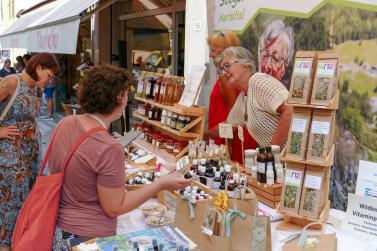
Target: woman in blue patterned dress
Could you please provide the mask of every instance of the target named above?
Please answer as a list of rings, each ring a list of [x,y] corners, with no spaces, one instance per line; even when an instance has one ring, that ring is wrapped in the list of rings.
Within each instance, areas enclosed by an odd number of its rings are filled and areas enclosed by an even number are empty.
[[[16,98],[3,121],[0,121],[0,251],[10,250],[12,233],[20,210],[35,180],[39,167],[38,167],[40,140],[40,136],[37,126],[36,116],[39,110],[39,100],[37,96],[37,89],[43,90],[44,86],[52,81],[53,77],[59,73],[59,68],[58,63],[53,55],[48,53],[42,53],[34,56],[29,61],[25,71],[18,75],[11,75],[7,77],[0,82],[0,114],[4,111],[6,106],[16,90],[18,90]]]

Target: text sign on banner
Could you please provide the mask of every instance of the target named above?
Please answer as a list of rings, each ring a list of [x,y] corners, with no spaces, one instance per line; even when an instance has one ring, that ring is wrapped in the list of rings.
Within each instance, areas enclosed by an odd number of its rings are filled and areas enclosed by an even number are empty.
[[[377,240],[377,200],[373,198],[358,195],[349,193],[348,196],[348,205],[346,215],[343,222],[341,226],[342,229],[357,237],[366,238],[375,241]]]
[[[244,141],[244,131],[242,126],[238,126],[238,136],[241,141]]]
[[[233,139],[233,129],[231,124],[224,123],[220,123],[219,126],[219,134],[221,138],[232,139]]]

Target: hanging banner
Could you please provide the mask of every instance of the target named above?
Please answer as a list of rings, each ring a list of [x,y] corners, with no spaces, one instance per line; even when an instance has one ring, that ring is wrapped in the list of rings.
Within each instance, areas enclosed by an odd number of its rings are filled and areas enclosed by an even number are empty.
[[[81,19],[77,19],[77,20],[55,25],[28,31],[28,39],[27,50],[31,52],[48,52],[53,53],[72,54],[76,54],[76,50],[80,20]]]
[[[279,0],[271,0],[267,1],[263,0],[216,0],[215,5],[215,30],[230,30],[242,34],[248,26],[255,18],[260,13],[266,13],[305,18],[309,17],[321,7],[328,3],[334,3],[349,6],[354,6],[371,10],[377,8],[377,4],[376,1],[370,0],[356,0],[350,1],[346,0],[342,1],[330,0],[313,0],[309,1],[295,0],[287,0],[283,1]]]

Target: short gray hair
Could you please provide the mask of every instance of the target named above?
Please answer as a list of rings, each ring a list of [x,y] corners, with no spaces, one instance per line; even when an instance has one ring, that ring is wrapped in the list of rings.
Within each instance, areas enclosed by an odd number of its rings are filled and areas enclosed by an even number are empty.
[[[232,55],[234,55],[240,64],[246,67],[250,68],[250,69],[252,73],[256,72],[256,66],[255,59],[251,52],[245,48],[243,47],[228,47],[214,60],[216,65],[219,65],[225,56]]]
[[[284,59],[287,64],[292,60],[294,53],[294,32],[292,27],[285,27],[284,22],[280,20],[276,20],[269,23],[261,36],[259,40],[258,51],[258,55],[260,60],[260,53],[261,51],[265,46],[267,44],[271,41],[279,37],[284,40],[287,46],[287,48],[286,55]]]

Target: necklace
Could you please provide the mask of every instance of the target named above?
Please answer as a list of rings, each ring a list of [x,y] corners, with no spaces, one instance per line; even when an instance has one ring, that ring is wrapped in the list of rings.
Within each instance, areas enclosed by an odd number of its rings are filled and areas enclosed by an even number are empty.
[[[106,125],[102,119],[101,119],[97,116],[93,114],[89,114],[88,113],[84,114],[92,118],[98,122],[103,128],[107,129]]]
[[[247,95],[243,95],[243,102],[245,106],[244,117],[245,122],[249,121],[248,120],[247,109],[247,99],[245,103],[245,96]]]

